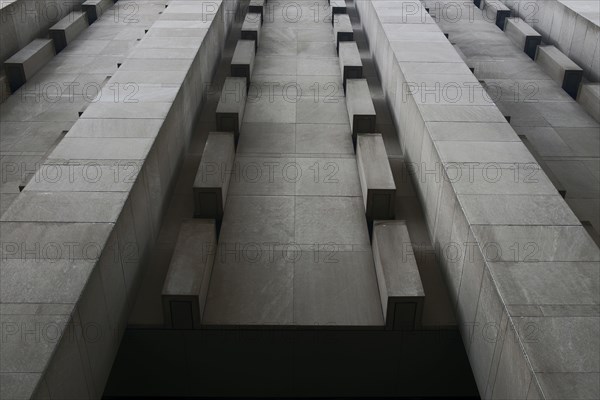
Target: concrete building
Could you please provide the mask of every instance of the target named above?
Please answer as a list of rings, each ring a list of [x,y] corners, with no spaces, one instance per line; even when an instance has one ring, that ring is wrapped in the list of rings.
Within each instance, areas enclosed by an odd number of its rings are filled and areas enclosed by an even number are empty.
[[[84,399],[145,397],[369,397],[521,399],[600,399],[600,189],[600,9],[597,1],[417,0],[92,0],[64,3],[18,0],[1,4],[0,205],[0,399]]]

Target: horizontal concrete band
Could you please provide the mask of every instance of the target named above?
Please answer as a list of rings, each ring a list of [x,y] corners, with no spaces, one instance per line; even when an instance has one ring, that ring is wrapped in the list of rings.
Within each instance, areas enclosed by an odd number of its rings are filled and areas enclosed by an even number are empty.
[[[400,140],[422,200],[429,232],[436,247],[459,319],[462,336],[479,390],[483,398],[515,399],[536,398],[596,398],[600,396],[599,273],[600,251],[492,101],[430,16],[424,11],[415,13],[418,1],[355,1],[382,82],[384,93],[401,136]],[[529,180],[522,172],[534,170]]]
[[[173,182],[191,135],[194,118],[205,98],[237,6],[237,1],[206,0],[183,1],[173,0],[103,88],[121,88],[120,94],[104,92],[85,111],[3,216],[1,224],[2,246],[0,316],[8,334],[3,338],[0,372],[2,398],[101,398],[142,272],[141,267],[156,237]],[[132,101],[126,85],[134,85],[136,93]]]
[[[600,14],[597,1],[593,0],[500,0],[512,10],[514,16],[521,17],[541,34],[545,42],[554,45],[580,66],[584,71],[587,78],[593,81],[600,81]]]

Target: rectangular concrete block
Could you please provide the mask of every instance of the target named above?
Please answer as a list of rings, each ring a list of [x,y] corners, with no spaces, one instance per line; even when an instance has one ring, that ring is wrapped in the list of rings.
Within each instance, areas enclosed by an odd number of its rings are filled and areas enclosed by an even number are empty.
[[[578,96],[577,101],[596,121],[600,122],[600,83],[586,83],[581,85],[581,88]]]
[[[194,217],[199,218],[208,218],[215,219],[219,221],[222,219],[226,201],[230,178],[235,156],[235,146],[233,133],[225,132],[211,132],[208,136],[193,186],[194,202]]]
[[[248,87],[250,84],[250,79],[252,74],[255,56],[255,40],[239,40],[235,48],[231,63],[231,75],[234,77],[242,77],[246,78]]]
[[[344,90],[346,87],[346,79],[361,79],[363,76],[363,66],[356,42],[352,41],[344,42],[339,43],[339,62],[343,83]]]
[[[215,221],[196,219],[182,222],[177,239],[174,251],[164,283],[162,291],[162,300],[165,326],[176,329],[199,329],[201,322],[214,260],[217,241]]]
[[[11,91],[14,92],[28,80],[48,62],[54,57],[55,53],[53,41],[49,39],[35,39],[14,55],[4,62],[4,67],[9,83]]]
[[[331,14],[332,20],[332,24],[334,24],[335,19],[337,19],[336,15],[341,14],[346,14],[347,12],[347,6],[345,0],[330,0],[329,5],[330,3]]]
[[[346,14],[342,14],[334,19],[333,31],[334,29],[334,35],[336,42],[336,48],[339,54],[339,43],[343,41],[353,41],[354,39],[353,30],[349,16]]]
[[[264,6],[266,2],[266,0],[251,0],[248,7],[248,13],[251,13],[260,14],[261,18],[261,24],[264,20]]]
[[[84,30],[89,26],[86,13],[78,11],[73,11],[66,16],[50,28],[49,32],[49,36],[54,42],[55,49],[57,53],[63,49],[72,41]]]
[[[396,188],[390,166],[383,139],[381,134],[362,134],[358,136],[356,150],[357,164],[365,208],[366,217],[368,221],[380,219],[394,219],[395,207]]]
[[[114,4],[112,0],[86,0],[81,6],[81,10],[87,14],[88,23],[91,24],[99,18],[106,11]]]
[[[576,99],[579,88],[583,75],[583,70],[575,63],[554,46],[549,45],[547,46],[538,46],[535,60],[549,76],[562,86],[562,87],[572,98]]]
[[[484,14],[488,19],[492,19],[495,23],[500,29],[504,30],[505,24],[506,19],[511,16],[511,10],[499,0],[484,0],[483,7]]]
[[[348,79],[346,86],[346,104],[350,121],[350,125],[354,142],[356,142],[356,135],[360,133],[375,133],[376,113],[366,79]]]
[[[421,324],[421,319],[425,295],[407,227],[405,221],[375,221],[373,231],[372,248],[383,313],[387,329],[402,330],[418,329]]]
[[[528,24],[520,18],[507,18],[506,21],[504,31],[507,36],[532,59],[535,59],[537,48],[541,43],[542,37],[539,33]]]
[[[255,40],[255,50],[258,50],[260,34],[261,29],[262,25],[262,14],[249,12],[246,16],[241,29],[241,39],[246,40]]]
[[[246,78],[234,77],[228,77],[225,80],[217,108],[216,115],[217,130],[224,132],[233,132],[235,137],[235,142],[237,143],[245,108],[247,88]]]

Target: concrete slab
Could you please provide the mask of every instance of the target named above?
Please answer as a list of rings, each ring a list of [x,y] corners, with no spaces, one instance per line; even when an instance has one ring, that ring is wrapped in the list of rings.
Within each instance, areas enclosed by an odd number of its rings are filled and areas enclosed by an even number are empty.
[[[537,52],[535,60],[542,68],[547,73],[573,98],[577,98],[580,83],[583,76],[583,70],[555,47],[553,46],[539,46]]]
[[[199,218],[210,218],[219,221],[222,219],[225,206],[232,172],[235,153],[234,133],[216,132],[209,133],[199,167],[193,184],[194,202],[194,217]]]
[[[242,77],[246,78],[247,85],[250,86],[252,73],[253,71],[255,55],[255,42],[252,40],[238,40],[231,62],[231,76],[236,77]]]
[[[243,24],[241,30],[241,39],[246,40],[255,40],[255,50],[258,51],[258,47],[260,43],[260,35],[262,24],[262,14],[255,13],[249,12],[246,16]]]
[[[244,116],[246,101],[246,91],[247,85],[246,78],[234,77],[227,77],[224,82],[216,112],[217,130],[224,132],[233,132],[235,137],[235,142],[237,143],[239,136],[240,127]]]
[[[215,222],[211,220],[200,220],[196,219],[183,222],[180,229],[174,251],[165,280],[162,291],[162,297],[165,326],[176,329],[185,329],[200,328],[216,251],[217,241]]]
[[[101,15],[107,11],[112,7],[114,3],[110,0],[87,0],[81,4],[81,8],[87,15],[88,22],[90,25],[96,21]]]
[[[368,221],[384,219],[394,219],[395,205],[396,189],[389,162],[382,136],[379,134],[360,134],[357,139],[356,154],[366,215]]]
[[[57,53],[63,49],[83,31],[89,26],[86,13],[82,12],[73,11],[50,28],[49,33],[50,38],[53,40],[55,49]]]
[[[504,30],[506,35],[532,59],[535,59],[535,55],[537,51],[537,48],[541,43],[543,37],[528,24],[520,18],[516,17],[517,18],[507,18],[506,21]]]
[[[418,329],[421,325],[423,306],[425,295],[410,238],[405,221],[374,221],[372,245],[380,297],[387,329],[400,330],[409,330]]]
[[[348,79],[346,82],[346,103],[353,139],[356,143],[356,136],[360,133],[371,133],[375,132],[376,114],[368,84],[366,79]]]
[[[35,39],[21,50],[4,62],[4,67],[9,83],[11,91],[14,92],[20,87],[54,57],[55,51],[53,41],[49,39]]]
[[[361,79],[363,76],[363,66],[356,42],[351,41],[349,42],[345,42],[339,43],[339,67],[342,75],[344,90],[346,87],[346,79]]]
[[[335,18],[333,26],[334,34],[336,42],[336,48],[339,53],[339,43],[343,41],[354,41],[354,34],[351,22],[349,16],[346,14],[342,14]]]

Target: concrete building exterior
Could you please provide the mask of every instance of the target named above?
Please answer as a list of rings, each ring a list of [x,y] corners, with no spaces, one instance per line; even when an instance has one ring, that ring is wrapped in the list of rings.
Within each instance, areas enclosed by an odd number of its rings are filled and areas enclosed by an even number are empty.
[[[505,399],[600,399],[600,47],[600,6],[597,1],[430,0],[92,0],[63,3],[17,0],[0,4],[2,102],[0,106],[0,399],[80,399],[146,397],[373,397]]]

